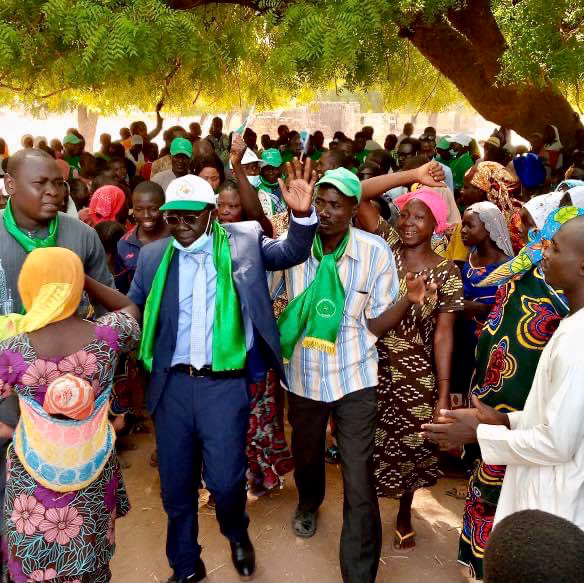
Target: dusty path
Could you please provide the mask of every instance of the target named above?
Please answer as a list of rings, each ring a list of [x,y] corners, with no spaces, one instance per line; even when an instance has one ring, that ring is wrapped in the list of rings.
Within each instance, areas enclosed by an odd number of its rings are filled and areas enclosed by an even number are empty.
[[[247,508],[251,518],[250,536],[256,548],[258,568],[252,580],[259,583],[302,582],[310,583],[341,582],[338,560],[338,546],[342,517],[342,487],[340,471],[336,466],[327,466],[327,495],[319,516],[319,530],[311,540],[298,540],[291,532],[290,520],[296,501],[293,479],[289,476],[283,489],[249,503]],[[418,547],[411,553],[399,554],[392,550],[393,527],[397,508],[395,501],[381,500],[384,542],[377,583],[404,582],[412,583],[419,582],[461,583],[469,581],[456,561],[457,544],[464,502],[445,495],[445,491],[463,482],[444,479],[434,488],[416,493],[414,527],[418,534]],[[135,436],[134,440],[139,449],[122,454],[133,466],[124,472],[132,506],[130,514],[116,523],[117,552],[112,564],[113,583],[138,583],[166,581],[170,574],[165,555],[165,517],[159,495],[159,481],[157,471],[149,466],[148,460],[153,447],[153,436]],[[200,512],[200,541],[210,583],[227,583],[240,581],[231,563],[228,543],[220,533],[213,512],[204,505]]]

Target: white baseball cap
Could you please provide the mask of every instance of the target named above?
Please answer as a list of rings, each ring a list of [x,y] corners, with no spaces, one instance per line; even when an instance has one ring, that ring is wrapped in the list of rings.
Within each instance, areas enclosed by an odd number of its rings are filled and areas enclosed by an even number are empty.
[[[255,163],[259,163],[261,161],[252,149],[247,148],[244,153],[241,163],[242,166]],[[229,165],[229,169],[234,169],[230,160]]]
[[[469,146],[472,139],[469,135],[463,133],[459,133],[449,140],[452,143],[457,143],[464,147],[468,147]]]
[[[170,182],[166,190],[165,196],[166,202],[159,209],[163,211],[174,210],[197,211],[202,211],[208,204],[216,206],[216,196],[212,188],[208,182],[198,176],[192,175],[186,175],[175,179]]]

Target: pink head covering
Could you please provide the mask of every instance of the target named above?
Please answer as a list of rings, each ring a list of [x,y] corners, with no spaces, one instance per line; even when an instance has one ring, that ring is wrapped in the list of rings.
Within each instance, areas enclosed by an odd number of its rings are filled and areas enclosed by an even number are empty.
[[[123,208],[126,201],[124,192],[119,187],[112,185],[106,185],[97,189],[91,198],[89,206],[89,223],[93,226],[104,221],[117,221],[120,212]]]
[[[422,188],[412,192],[408,193],[397,198],[394,202],[401,211],[411,200],[418,200],[424,203],[431,210],[436,222],[435,233],[441,234],[451,226],[447,223],[448,209],[447,205],[439,193],[429,188]]]

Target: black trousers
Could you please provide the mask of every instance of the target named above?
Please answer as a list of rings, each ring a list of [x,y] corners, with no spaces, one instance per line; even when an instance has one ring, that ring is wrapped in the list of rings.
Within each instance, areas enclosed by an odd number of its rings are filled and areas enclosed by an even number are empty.
[[[198,540],[198,489],[201,477],[201,466],[204,465],[203,476],[207,487],[216,500],[216,514],[222,534],[234,543],[247,534],[249,519],[245,511],[247,497],[245,476],[247,461],[245,453],[246,433],[249,420],[249,398],[245,378],[237,379],[214,380],[203,377],[192,377],[179,373],[171,373],[154,416],[163,506],[168,516],[166,551],[169,562],[176,578],[187,577],[194,572],[201,550]]]
[[[288,392],[289,408],[289,421],[292,427],[292,451],[295,463],[295,480],[298,493],[300,510],[315,512],[324,500],[325,490],[325,463],[324,458],[326,430],[329,417],[331,414],[335,423],[335,435],[340,452],[344,489],[343,524],[340,545],[340,564],[344,583],[373,583],[376,577],[381,550],[381,523],[378,502],[374,486],[373,459],[375,424],[377,411],[376,400],[376,388],[372,387],[357,391],[331,403],[315,401]]]

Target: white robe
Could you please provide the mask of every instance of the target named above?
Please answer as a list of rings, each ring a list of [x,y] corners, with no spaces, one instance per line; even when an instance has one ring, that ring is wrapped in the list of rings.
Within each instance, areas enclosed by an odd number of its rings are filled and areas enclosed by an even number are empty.
[[[509,413],[511,430],[503,426],[478,425],[477,434],[483,459],[486,464],[507,466],[495,518],[495,525],[508,515],[526,509],[538,509],[563,517],[584,529],[584,308],[563,320],[542,353],[530,392],[523,411]]]

